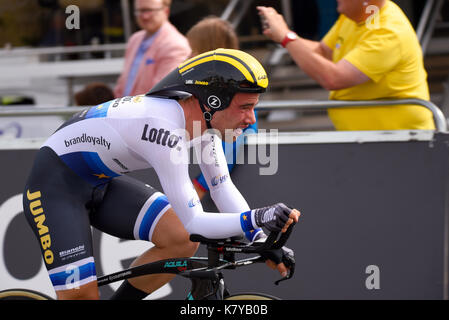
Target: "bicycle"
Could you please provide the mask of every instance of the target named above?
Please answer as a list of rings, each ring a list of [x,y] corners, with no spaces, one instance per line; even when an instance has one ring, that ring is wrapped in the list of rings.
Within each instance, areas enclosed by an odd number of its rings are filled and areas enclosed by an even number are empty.
[[[269,250],[278,249],[285,245],[293,229],[294,222],[285,233],[271,232],[263,244],[249,244],[241,242],[241,238],[209,239],[197,234],[191,234],[190,240],[207,246],[207,257],[174,258],[161,260],[130,268],[97,278],[98,287],[118,281],[140,276],[153,274],[168,273],[179,275],[190,279],[192,283],[191,291],[185,300],[281,300],[277,297],[257,292],[240,293],[231,295],[225,284],[222,269],[233,269],[267,261],[263,257],[263,253]],[[25,289],[9,289],[0,292],[0,300],[51,300],[52,298],[36,291]],[[276,285],[293,277],[296,263],[292,260],[288,266],[290,269],[288,275],[274,282]],[[258,254],[250,258],[235,260],[235,253]]]

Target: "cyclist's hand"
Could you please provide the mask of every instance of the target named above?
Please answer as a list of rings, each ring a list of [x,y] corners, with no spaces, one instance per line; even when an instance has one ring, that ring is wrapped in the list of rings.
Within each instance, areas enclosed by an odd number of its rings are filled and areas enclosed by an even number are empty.
[[[264,227],[273,232],[277,232],[279,231],[286,232],[289,226],[294,222],[298,222],[300,214],[298,210],[290,208],[283,203],[279,203],[272,206],[262,208],[258,209],[254,209],[254,215],[256,224],[260,227]]]
[[[290,249],[284,246],[280,249],[274,250],[270,250],[262,254],[263,257],[267,259],[266,264],[272,269],[277,269],[282,276],[285,277],[287,276],[289,267],[295,263],[293,250]]]
[[[266,264],[273,270],[277,269],[282,276],[286,277],[288,273],[288,269],[295,263],[293,250],[284,246],[280,249],[274,249],[265,251],[261,253],[261,256],[266,259]],[[255,236],[254,243],[262,244],[266,241],[267,237],[262,231]]]

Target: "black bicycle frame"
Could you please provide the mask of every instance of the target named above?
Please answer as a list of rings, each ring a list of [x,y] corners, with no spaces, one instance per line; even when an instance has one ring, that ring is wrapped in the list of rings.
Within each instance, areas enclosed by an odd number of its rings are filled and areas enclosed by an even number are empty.
[[[196,298],[203,298],[222,299],[227,293],[224,284],[223,276],[220,270],[225,269],[234,269],[241,266],[246,266],[251,264],[265,261],[260,255],[245,259],[235,261],[235,253],[259,253],[265,250],[281,248],[287,240],[293,228],[294,222],[286,232],[278,238],[279,233],[271,233],[263,244],[257,246],[244,244],[232,239],[208,239],[198,235],[190,235],[191,241],[200,242],[207,245],[208,253],[208,257],[195,257],[177,258],[161,260],[128,269],[100,277],[97,280],[98,286],[106,285],[114,282],[145,275],[169,273],[183,276],[192,279],[192,295]],[[289,275],[275,282],[276,284],[293,276],[294,265]]]

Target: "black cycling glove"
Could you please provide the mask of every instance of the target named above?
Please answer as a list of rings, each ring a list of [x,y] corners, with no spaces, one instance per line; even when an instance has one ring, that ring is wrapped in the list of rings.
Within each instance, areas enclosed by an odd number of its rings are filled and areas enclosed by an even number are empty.
[[[294,254],[293,250],[284,246],[282,248],[269,250],[262,252],[261,255],[264,259],[273,261],[276,264],[280,264],[282,261],[287,268],[291,266],[291,265],[295,263]]]
[[[279,203],[272,206],[256,209],[253,210],[254,212],[255,223],[260,227],[265,227],[271,232],[276,232],[281,231],[285,224],[288,220],[292,209],[288,207],[283,203]]]
[[[284,246],[282,248],[276,249],[266,250],[259,254],[266,260],[270,260],[277,264],[283,262],[286,267],[289,267],[295,264],[294,253],[295,252],[291,249]],[[261,245],[266,241],[267,237],[262,231],[261,233],[257,234],[255,238],[253,243]]]

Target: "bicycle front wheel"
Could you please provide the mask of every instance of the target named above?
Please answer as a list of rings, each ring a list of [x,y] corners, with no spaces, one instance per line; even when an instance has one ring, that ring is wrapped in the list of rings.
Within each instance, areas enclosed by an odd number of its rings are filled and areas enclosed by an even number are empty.
[[[27,289],[7,289],[9,290],[0,291],[0,300],[53,300],[53,298],[39,292]]]
[[[262,293],[237,293],[239,294],[234,294],[227,297],[223,300],[281,300],[280,298],[270,295]]]

